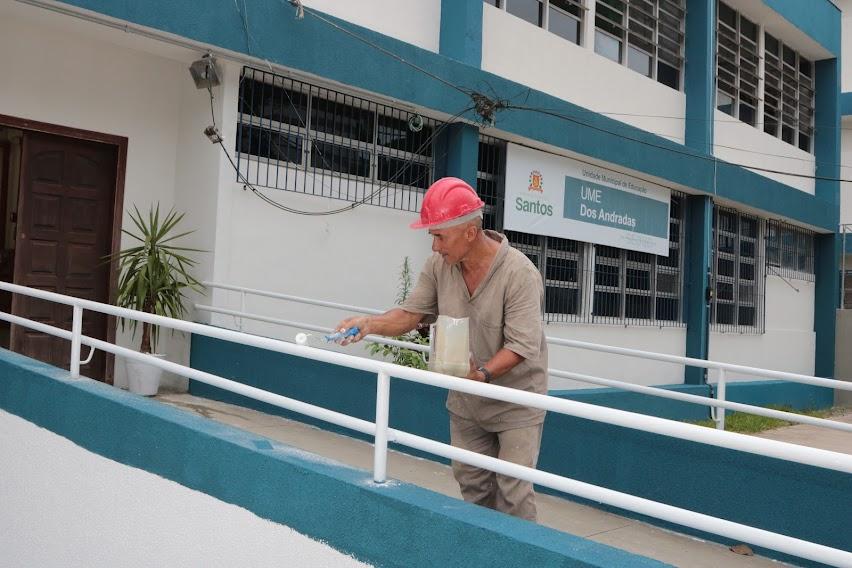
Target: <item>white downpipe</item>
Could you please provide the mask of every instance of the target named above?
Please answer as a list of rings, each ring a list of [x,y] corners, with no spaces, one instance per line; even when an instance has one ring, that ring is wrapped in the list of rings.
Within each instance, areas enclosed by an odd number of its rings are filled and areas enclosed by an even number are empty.
[[[241,290],[240,295],[240,312],[245,314],[246,310],[246,292]],[[243,331],[244,323],[243,316],[240,316],[237,321],[237,326],[240,331]]]
[[[717,385],[717,395],[716,397],[718,401],[725,401],[726,395],[726,369],[719,369]],[[720,408],[716,407],[716,429],[724,431],[725,429],[725,422],[726,412],[724,407]]]
[[[70,364],[69,368],[71,377],[75,379],[80,377],[80,359],[81,345],[82,325],[83,309],[76,305],[73,306],[72,323],[72,336],[71,341]]]
[[[385,483],[387,476],[387,457],[388,435],[389,404],[390,392],[390,376],[384,371],[380,371],[377,375],[376,415],[374,449],[374,467],[373,480],[377,483]]]

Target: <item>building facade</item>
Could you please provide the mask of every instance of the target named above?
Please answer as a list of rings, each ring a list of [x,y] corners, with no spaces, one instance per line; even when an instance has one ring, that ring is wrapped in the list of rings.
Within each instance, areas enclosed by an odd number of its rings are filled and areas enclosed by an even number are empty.
[[[73,293],[74,231],[57,228],[33,247],[32,232],[59,219],[87,219],[87,232],[102,231],[107,253],[127,243],[116,230],[129,224],[126,209],[156,202],[187,213],[188,245],[203,249],[199,277],[212,281],[378,308],[393,305],[404,258],[417,270],[431,252],[428,235],[408,229],[432,180],[446,174],[469,180],[487,204],[485,224],[502,232],[539,267],[547,292],[542,312],[547,335],[833,377],[841,249],[841,181],[845,176],[841,114],[841,10],[829,0],[490,0],[304,1],[304,17],[288,2],[216,3],[199,12],[193,2],[120,3],[79,0],[3,2],[0,21],[0,143],[3,190],[4,278]],[[702,383],[708,379],[700,369],[554,348],[551,367],[644,384]],[[332,326],[341,313],[253,298],[245,311]],[[199,320],[287,339],[296,330],[201,311]],[[198,89],[186,69],[208,52],[214,56],[218,85]],[[75,198],[95,177],[111,188],[96,208],[74,209]],[[235,309],[244,306],[238,293],[212,289],[199,303]],[[92,169],[75,175],[50,161],[57,156],[83,156]],[[188,360],[187,338],[164,336],[164,348],[175,360]],[[126,345],[135,341],[109,321],[91,332],[113,333]],[[114,293],[114,282],[105,270],[97,289],[104,300]],[[100,253],[87,249],[77,257],[96,274]],[[71,193],[43,197],[45,179]],[[552,389],[584,386],[564,379],[552,379]],[[223,137],[221,146],[203,135],[210,125]],[[104,375],[123,376],[104,362]]]

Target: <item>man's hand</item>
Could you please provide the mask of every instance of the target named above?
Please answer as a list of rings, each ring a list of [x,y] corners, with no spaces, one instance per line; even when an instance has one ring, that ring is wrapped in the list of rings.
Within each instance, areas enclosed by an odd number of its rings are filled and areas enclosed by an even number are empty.
[[[335,331],[343,332],[353,327],[359,327],[359,332],[357,335],[344,338],[339,344],[343,346],[360,341],[367,335],[373,332],[370,331],[371,316],[357,316],[342,320],[335,328]]]

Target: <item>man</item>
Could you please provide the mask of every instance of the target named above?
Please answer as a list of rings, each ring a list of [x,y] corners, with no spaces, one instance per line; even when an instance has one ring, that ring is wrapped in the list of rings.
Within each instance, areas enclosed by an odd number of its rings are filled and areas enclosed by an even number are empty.
[[[344,343],[358,341],[368,334],[396,336],[415,328],[425,316],[469,317],[472,359],[469,379],[542,394],[546,393],[547,352],[541,317],[543,287],[540,272],[522,253],[510,247],[504,235],[482,229],[482,202],[468,183],[456,178],[443,178],[433,183],[424,197],[420,221],[410,225],[414,229],[426,228],[432,239],[433,255],[426,262],[415,288],[403,305],[377,316],[357,317],[344,320],[337,327],[342,330],[357,326],[361,332]],[[447,401],[452,445],[530,467],[536,467],[545,411],[486,398],[450,391]],[[537,520],[533,484],[453,461],[453,471],[465,500],[530,520]]]

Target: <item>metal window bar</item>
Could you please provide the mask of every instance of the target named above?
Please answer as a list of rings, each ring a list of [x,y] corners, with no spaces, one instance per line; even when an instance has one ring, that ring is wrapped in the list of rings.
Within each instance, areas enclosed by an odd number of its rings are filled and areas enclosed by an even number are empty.
[[[237,163],[240,172],[252,185],[350,201],[364,201],[368,204],[407,211],[419,211],[423,193],[435,177],[435,133],[444,123],[408,111],[251,67],[244,67],[240,82],[239,112],[236,147]],[[421,118],[422,125],[415,124]]]
[[[595,33],[616,40],[619,46],[619,63],[677,90],[683,89],[681,79],[684,57],[685,21],[685,8],[682,0],[596,0]]]
[[[683,326],[682,283],[684,228],[683,193],[672,192],[670,212],[669,256],[665,257],[555,237],[530,234],[513,231],[504,231],[511,245],[525,254],[541,272],[545,290],[543,317],[548,322],[578,322],[626,325]],[[505,194],[503,178],[505,167],[505,141],[480,134],[477,191],[485,203],[484,228],[502,231]]]
[[[711,286],[714,292],[711,301],[711,329],[716,331],[758,334],[765,332],[765,272],[757,269],[763,264],[763,251],[761,235],[762,224],[758,218],[740,213],[735,210],[714,206],[713,221],[713,240]]]
[[[815,282],[815,232],[776,220],[768,220],[766,224],[766,233],[765,240],[766,252],[765,263],[767,276],[775,275],[787,279],[792,279]]]

